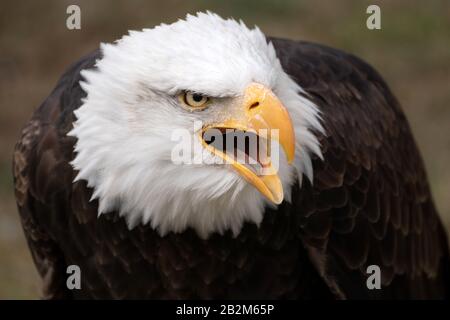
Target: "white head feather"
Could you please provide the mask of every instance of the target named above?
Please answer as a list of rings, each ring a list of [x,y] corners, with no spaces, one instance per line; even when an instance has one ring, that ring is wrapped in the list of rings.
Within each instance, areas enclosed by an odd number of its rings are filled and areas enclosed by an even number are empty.
[[[304,174],[311,180],[313,174],[310,154],[314,153],[321,156],[320,145],[310,129],[322,130],[316,106],[302,95],[302,90],[283,70],[273,47],[258,28],[250,29],[232,19],[225,20],[210,12],[191,15],[170,25],[165,24],[138,32],[131,32],[113,44],[103,44],[101,48],[103,57],[96,63],[97,69],[81,71],[85,81],[80,84],[87,94],[82,105],[75,113],[77,119],[69,135],[77,137],[76,156],[71,165],[79,172],[76,180],[83,179],[94,189],[93,197],[99,200],[99,215],[116,210],[126,218],[130,227],[140,223],[148,223],[162,235],[168,232],[181,232],[190,226],[204,239],[214,232],[222,233],[230,229],[237,236],[244,222],[261,223],[266,205],[270,205],[260,193],[231,168],[224,165],[175,165],[170,157],[177,142],[170,138],[173,130],[186,129],[194,134],[194,121],[212,122],[229,100],[242,95],[247,85],[255,81],[272,89],[290,113],[296,136],[296,157],[293,166],[289,166],[283,157],[280,161],[279,174],[285,193],[285,200],[290,201],[291,185]],[[182,90],[200,92],[211,97],[220,97],[222,102],[202,112],[188,112],[179,106],[174,96]]]

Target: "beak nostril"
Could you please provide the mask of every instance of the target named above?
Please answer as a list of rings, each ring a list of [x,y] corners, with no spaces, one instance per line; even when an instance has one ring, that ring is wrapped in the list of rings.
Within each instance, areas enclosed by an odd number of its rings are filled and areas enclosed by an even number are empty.
[[[253,103],[249,106],[249,110],[255,108],[259,106],[259,102],[258,101]]]

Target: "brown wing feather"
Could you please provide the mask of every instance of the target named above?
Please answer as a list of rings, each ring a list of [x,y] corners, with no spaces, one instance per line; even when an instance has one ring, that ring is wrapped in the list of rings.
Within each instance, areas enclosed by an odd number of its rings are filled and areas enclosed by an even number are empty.
[[[68,146],[64,132],[64,124],[60,122],[63,119],[71,125],[71,116],[67,119],[64,114],[70,115],[65,104],[64,100],[75,80],[72,75],[85,67],[92,65],[93,60],[88,56],[72,66],[62,77],[52,93],[36,111],[28,124],[24,127],[21,137],[15,147],[13,158],[13,171],[16,199],[25,235],[37,268],[43,280],[43,289],[42,296],[47,299],[60,298],[70,298],[72,294],[66,287],[66,272],[67,264],[55,230],[60,219],[67,219],[64,214],[66,203],[70,189],[65,191],[64,186],[70,185],[72,180],[72,170],[68,162],[67,153],[72,153]]]
[[[433,203],[423,163],[404,115],[399,105],[380,76],[368,65],[355,57],[337,50],[309,43],[275,40],[275,46],[285,69],[304,89],[321,110],[326,134],[319,134],[324,160],[314,159],[314,182],[312,187],[307,181],[299,194],[298,210],[302,215],[301,237],[311,252],[320,257],[316,265],[328,283],[344,296],[350,298],[378,297],[389,298],[443,298],[449,285],[448,276],[449,271],[447,238]],[[366,286],[366,268],[373,263],[381,267],[382,289],[370,291]]]
[[[16,146],[14,153],[13,169],[15,186],[15,193],[25,235],[31,251],[33,259],[42,278],[44,283],[42,294],[44,298],[50,299],[55,298],[66,298],[71,295],[65,289],[65,280],[63,276],[65,272],[63,255],[47,230],[45,226],[39,224],[36,216],[39,212],[39,200],[40,194],[37,192],[35,182],[40,186],[45,187],[46,176],[52,168],[53,160],[50,155],[42,158],[39,162],[39,168],[37,172],[33,168],[33,162],[38,161],[35,156],[39,141],[47,129],[38,119],[33,119],[24,129],[20,140]],[[38,179],[34,180],[33,174]]]

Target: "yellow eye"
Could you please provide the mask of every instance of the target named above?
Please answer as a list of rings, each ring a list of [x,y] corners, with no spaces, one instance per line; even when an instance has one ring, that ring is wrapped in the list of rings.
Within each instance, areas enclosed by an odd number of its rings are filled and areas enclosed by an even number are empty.
[[[192,108],[205,108],[209,99],[208,97],[197,93],[185,92],[180,95],[180,99],[181,98],[183,103]]]

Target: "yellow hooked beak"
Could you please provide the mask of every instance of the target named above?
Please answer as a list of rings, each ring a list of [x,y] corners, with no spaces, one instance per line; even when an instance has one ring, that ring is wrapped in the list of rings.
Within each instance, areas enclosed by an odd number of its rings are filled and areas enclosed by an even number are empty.
[[[241,116],[203,128],[202,133],[202,138],[205,131],[212,128],[223,129],[232,129],[245,132],[252,132],[261,137],[260,132],[264,132],[264,139],[270,142],[273,139],[277,140],[283,149],[289,164],[293,161],[295,150],[295,136],[290,117],[286,109],[272,91],[261,84],[253,83],[246,88],[242,101],[241,110]],[[279,177],[274,167],[270,157],[264,166],[265,174],[258,174],[226,153],[215,148],[201,139],[204,147],[213,153],[232,165],[235,170],[266,197],[275,204],[280,204],[283,200],[283,188]],[[279,135],[272,135],[275,131]]]

